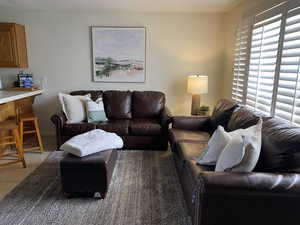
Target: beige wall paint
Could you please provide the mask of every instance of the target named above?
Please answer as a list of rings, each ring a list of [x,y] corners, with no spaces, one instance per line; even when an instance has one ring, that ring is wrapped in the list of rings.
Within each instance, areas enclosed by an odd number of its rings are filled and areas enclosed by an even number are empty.
[[[174,114],[187,114],[190,110],[190,104],[191,96],[186,93],[186,76],[190,74],[199,73],[209,74],[209,94],[203,96],[203,103],[212,106],[221,95],[223,77],[224,53],[225,42],[224,35],[224,14],[220,13],[180,14],[139,14],[93,13],[89,14],[54,12],[25,12],[0,10],[0,21],[20,23],[26,25],[30,71],[37,76],[43,76],[47,78],[47,87],[43,94],[36,99],[35,110],[40,119],[43,133],[53,133],[53,127],[50,121],[50,116],[60,110],[57,98],[57,93],[81,89],[97,89],[106,90],[110,89],[131,90],[157,90],[166,93],[168,106]],[[145,26],[147,31],[146,70],[146,84],[120,84],[92,83],[90,29],[90,25],[105,26]],[[0,69],[0,75],[14,77],[18,70],[14,69]]]

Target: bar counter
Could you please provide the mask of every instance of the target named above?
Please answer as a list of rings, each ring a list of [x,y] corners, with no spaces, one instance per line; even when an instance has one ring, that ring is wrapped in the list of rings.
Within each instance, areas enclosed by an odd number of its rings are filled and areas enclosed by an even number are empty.
[[[4,90],[0,90],[0,104],[2,104],[14,101],[21,99],[30,97],[38,95],[42,93],[42,90],[30,91],[14,91]]]
[[[0,122],[9,119],[15,119],[17,123],[19,114],[28,113],[32,113],[33,111],[32,106],[34,102],[35,97],[38,95],[42,94],[42,90],[28,91],[18,91],[12,90],[14,91],[6,90],[0,90]],[[0,142],[2,142],[1,137],[6,135],[0,127]],[[0,157],[2,153],[3,155],[3,147],[1,148],[0,146]]]

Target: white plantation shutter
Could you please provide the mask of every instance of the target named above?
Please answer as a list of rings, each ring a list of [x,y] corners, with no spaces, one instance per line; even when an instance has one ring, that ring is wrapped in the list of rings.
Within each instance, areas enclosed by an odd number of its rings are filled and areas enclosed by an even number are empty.
[[[233,71],[233,76],[232,95],[232,99],[240,103],[243,101],[244,94],[246,73],[248,56],[249,31],[250,25],[248,20],[245,20],[243,24],[242,25],[238,27],[236,34],[235,55]]]
[[[300,68],[300,6],[299,8],[300,3],[297,5],[290,3],[288,8],[286,17],[283,41],[281,62],[280,66],[278,84],[275,107],[275,116],[284,119],[291,121],[295,123],[300,124]]]
[[[270,115],[272,111],[272,103],[276,70],[278,51],[282,19],[281,6],[279,6],[255,16],[254,24],[252,30],[252,36],[250,56],[248,77],[246,101],[246,106]]]
[[[249,50],[248,61],[246,60],[246,66],[240,62],[236,57],[235,65],[232,98],[247,105],[248,107],[262,112],[266,114],[284,119],[300,125],[300,0],[289,0],[253,16],[253,22],[249,28],[249,40],[243,48]],[[237,47],[238,55],[241,51]],[[242,79],[238,75],[243,74]]]

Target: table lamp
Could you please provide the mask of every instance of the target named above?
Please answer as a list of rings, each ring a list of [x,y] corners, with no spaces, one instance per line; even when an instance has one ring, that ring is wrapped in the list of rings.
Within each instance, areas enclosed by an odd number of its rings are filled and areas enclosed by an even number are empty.
[[[191,115],[197,115],[197,112],[200,106],[200,94],[204,94],[208,93],[208,76],[206,75],[190,75],[189,77],[188,75],[187,88],[187,92],[190,94],[192,94],[192,98]]]

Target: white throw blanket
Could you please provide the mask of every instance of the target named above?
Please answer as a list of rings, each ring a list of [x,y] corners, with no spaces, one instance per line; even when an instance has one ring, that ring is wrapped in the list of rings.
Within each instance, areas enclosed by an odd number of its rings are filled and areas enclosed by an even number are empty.
[[[66,152],[73,154],[79,157],[81,157],[89,155],[98,152],[110,149],[118,149],[123,147],[123,141],[121,137],[114,133],[107,132],[103,130],[99,129],[95,129],[95,130],[90,131],[80,135],[78,135],[72,138],[63,144],[60,148]]]

